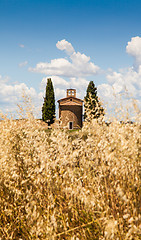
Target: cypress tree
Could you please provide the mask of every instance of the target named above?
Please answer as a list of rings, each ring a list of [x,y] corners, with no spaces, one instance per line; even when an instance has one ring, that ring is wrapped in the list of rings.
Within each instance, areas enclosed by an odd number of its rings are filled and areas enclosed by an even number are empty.
[[[90,81],[87,88],[86,95],[84,99],[84,106],[85,110],[84,115],[84,119],[87,119],[88,115],[88,111],[91,116],[91,118],[98,118],[103,115],[104,115],[104,111],[103,107],[102,107],[97,95],[97,87],[96,89],[95,85],[93,81]]]
[[[49,125],[53,123],[55,118],[55,103],[54,90],[53,85],[51,79],[52,78],[48,78],[47,80],[46,91],[43,105],[42,110],[42,120],[46,122],[47,121]]]

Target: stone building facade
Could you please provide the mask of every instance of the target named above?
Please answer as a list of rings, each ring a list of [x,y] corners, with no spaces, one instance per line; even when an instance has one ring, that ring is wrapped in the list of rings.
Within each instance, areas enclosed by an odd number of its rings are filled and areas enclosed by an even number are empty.
[[[59,115],[60,123],[61,127],[65,127],[69,129],[74,129],[81,128],[82,126],[82,120],[83,104],[83,100],[76,98],[76,89],[67,89],[67,94],[66,98],[65,98],[58,100],[59,106]]]

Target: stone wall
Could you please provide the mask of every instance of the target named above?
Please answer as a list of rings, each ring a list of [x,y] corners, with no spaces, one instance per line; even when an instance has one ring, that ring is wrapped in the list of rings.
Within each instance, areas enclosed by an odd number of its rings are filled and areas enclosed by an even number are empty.
[[[61,124],[62,122],[61,126],[64,127],[64,126],[69,127],[69,122],[73,122],[73,128],[81,128],[82,126],[82,106],[78,105],[60,105],[60,110]]]

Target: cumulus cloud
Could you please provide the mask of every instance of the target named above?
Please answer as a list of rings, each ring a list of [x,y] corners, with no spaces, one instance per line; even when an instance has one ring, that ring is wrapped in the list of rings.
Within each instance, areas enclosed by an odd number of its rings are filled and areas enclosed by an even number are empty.
[[[62,78],[58,76],[47,76],[49,77],[44,77],[41,82],[41,89],[44,89],[47,83],[47,78],[51,78],[53,83],[54,87],[59,87],[57,86],[64,87],[62,86],[66,87],[64,88],[69,87],[69,82]]]
[[[140,82],[141,76],[141,56],[140,52],[141,44],[141,38],[137,37],[132,38],[130,42],[128,42],[126,49],[127,53],[131,55],[135,58],[136,65],[138,65],[138,71],[133,67],[128,68],[126,69],[122,69],[118,71],[114,71],[111,69],[107,70],[107,73],[101,71],[99,67],[94,64],[91,60],[90,57],[85,55],[84,53],[76,52],[73,47],[71,43],[67,42],[66,40],[58,41],[56,45],[58,49],[63,50],[67,53],[68,58],[62,58],[54,59],[49,62],[42,62],[37,64],[35,68],[29,68],[30,71],[42,73],[46,75],[42,80],[41,86],[45,89],[47,77],[51,77],[55,87],[56,99],[66,97],[66,88],[72,87],[77,89],[77,97],[84,99],[83,98],[86,93],[86,90],[89,82],[87,79],[88,76],[94,76],[98,73],[105,74],[105,83],[98,85],[98,94],[104,102],[108,102],[108,101],[114,105],[115,97],[116,94],[119,101],[120,96],[126,92],[129,97],[132,98],[139,99],[141,96],[141,80]],[[124,95],[124,100],[126,98]]]
[[[30,95],[31,97],[35,97],[36,93],[35,89],[31,87],[32,88],[29,88],[25,85],[27,84],[22,83],[14,85],[7,84],[3,83],[1,83],[0,88],[0,101],[2,102],[13,103],[18,101],[18,98],[22,96],[22,92],[24,91],[28,94],[26,95]]]
[[[132,38],[131,39],[130,43],[129,41],[126,47],[126,52],[132,56],[134,57],[135,61],[134,65],[137,71],[138,69],[141,64],[141,37],[137,36]]]
[[[98,85],[98,91],[101,97],[104,98],[102,97],[106,98],[103,100],[107,100],[105,99],[110,100],[111,100],[111,97],[113,100],[113,89],[111,85],[110,84],[106,84],[105,83]]]
[[[0,78],[0,109],[3,113],[10,112],[15,112],[17,108],[17,106],[15,106],[23,100],[22,97],[24,91],[33,101],[34,104],[39,106],[41,103],[40,93],[38,94],[33,87],[31,87],[29,88],[25,83],[21,83],[11,84],[8,81],[9,78],[8,77],[4,78],[1,75]]]
[[[124,102],[128,102],[129,98],[135,98],[141,106],[140,98],[141,100],[141,38],[137,36],[131,39],[127,44],[126,48],[126,52],[132,56],[135,61],[133,67],[128,68],[115,71],[108,69],[106,73],[101,71],[100,67],[98,67],[95,63],[91,61],[91,58],[83,53],[77,52],[74,49],[71,43],[70,43],[64,39],[57,42],[56,47],[60,50],[66,52],[66,58],[53,59],[49,62],[38,62],[34,68],[30,67],[28,71],[34,72],[41,73],[45,75],[41,82],[41,92],[37,94],[34,88],[29,88],[24,84],[19,84],[17,83],[13,85],[7,84],[7,78],[3,79],[0,75],[0,80],[1,84],[0,89],[0,100],[8,104],[8,102],[15,102],[20,94],[21,88],[26,88],[28,93],[35,96],[36,100],[43,104],[43,98],[45,95],[45,87],[47,82],[47,78],[51,78],[54,84],[55,96],[56,100],[61,98],[66,97],[66,89],[71,87],[77,89],[77,97],[83,99],[89,82],[88,80],[88,76],[91,76],[93,81],[95,75],[101,73],[104,75],[105,81],[104,83],[98,85],[98,95],[105,103],[110,102],[114,107],[115,103],[115,94],[118,103],[122,94]],[[21,67],[27,65],[26,61],[18,65]],[[127,92],[128,97],[125,97],[124,92]],[[20,47],[25,47],[22,43]]]
[[[76,78],[74,77],[70,78],[67,80],[63,78],[56,76],[46,76],[48,77],[44,77],[41,82],[41,88],[42,90],[43,88],[45,93],[45,88],[47,83],[47,78],[51,78],[54,86],[55,92],[57,93],[56,98],[56,99],[60,99],[58,97],[62,98],[66,97],[66,89],[68,88],[72,88],[72,87],[77,89],[77,97],[79,98],[83,98],[84,95],[87,87],[89,83],[89,81],[84,78]],[[60,95],[61,93],[63,94],[62,96]],[[59,90],[60,88],[60,92]]]
[[[70,86],[74,86],[73,87],[81,90],[83,89],[86,89],[89,83],[89,81],[84,78],[70,78]]]
[[[50,61],[52,62],[48,63],[44,63],[42,62],[37,64],[35,68],[29,68],[29,71],[41,73],[48,75],[66,76],[70,76],[72,68],[71,64],[68,60],[61,58],[59,59],[54,59]]]
[[[65,89],[61,89],[57,87],[56,89],[55,87],[55,93],[56,99],[60,99],[66,97],[66,90]]]
[[[19,67],[23,67],[27,65],[28,63],[28,61],[24,61],[24,62],[19,63]]]
[[[10,78],[8,76],[2,77],[2,75],[0,75],[0,83],[2,84],[8,82]]]
[[[140,86],[141,88],[141,80],[140,82],[141,76],[141,67],[137,73],[133,68],[134,67],[131,67],[125,70],[122,70],[118,72],[113,72],[111,73],[106,76],[109,83],[113,82],[111,84],[115,93],[117,94],[121,94],[123,92],[127,91],[130,96],[133,97],[141,97]]]
[[[114,71],[107,74],[106,79],[107,77],[107,83],[102,84],[98,86],[98,94],[101,98],[105,104],[108,109],[109,107],[112,109],[120,108],[120,105],[124,106],[128,108],[133,111],[133,99],[137,101],[136,102],[139,108],[141,107],[141,100],[140,102],[141,96],[141,80],[140,82],[141,76],[141,69],[140,67],[139,72],[136,72],[133,67],[132,67],[125,70],[122,69],[122,70],[118,72],[114,72]],[[132,111],[132,116],[134,115]]]
[[[57,42],[56,47],[60,50],[65,50],[68,55],[69,53],[69,55],[73,53],[75,51],[71,43],[70,43],[64,39],[62,40]]]
[[[105,102],[115,103],[115,95],[117,100],[122,99],[125,103],[130,102],[129,99],[136,99],[140,107],[141,105],[141,100],[140,102],[141,96],[141,38],[137,36],[130,39],[132,40],[128,42],[126,48],[126,52],[132,56],[133,56],[135,61],[133,66],[126,69],[122,69],[118,71],[113,71],[110,68],[106,76],[107,82],[108,83],[100,84],[98,87],[98,92],[102,99],[103,98]]]
[[[43,78],[41,82],[41,89],[44,89],[43,97],[45,94],[45,89],[47,81],[47,78],[51,78],[54,86],[56,101],[57,99],[66,97],[66,89],[72,87],[77,89],[77,97],[81,98],[83,99],[85,92],[89,82],[87,79],[87,76],[93,76],[99,73],[100,72],[100,68],[91,61],[90,57],[85,55],[84,53],[76,52],[75,51],[71,43],[70,43],[64,39],[62,40],[57,42],[56,46],[59,50],[63,50],[67,53],[67,58],[63,58],[53,59],[49,62],[40,62],[33,68],[29,67],[29,71],[34,72],[41,73],[46,75],[47,76]]]
[[[96,75],[100,70],[100,68],[92,62],[90,61],[90,57],[88,57],[84,54],[82,54],[79,52],[75,52],[73,47],[72,47],[71,43],[67,42],[66,40],[62,40],[57,43],[57,48],[61,50],[65,50],[66,52],[69,56],[69,60],[68,60],[64,58],[60,58],[51,60],[51,62],[43,62],[37,63],[36,67],[34,68],[29,67],[29,71],[41,73],[48,75],[51,75],[63,77],[84,77],[92,75]]]

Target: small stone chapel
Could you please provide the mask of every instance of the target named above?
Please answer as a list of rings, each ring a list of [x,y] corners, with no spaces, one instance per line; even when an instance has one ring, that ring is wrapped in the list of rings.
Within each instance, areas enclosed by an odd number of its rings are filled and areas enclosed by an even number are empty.
[[[67,93],[66,97],[59,100],[58,99],[59,107],[59,116],[60,122],[61,127],[65,127],[69,129],[77,129],[82,127],[82,122],[83,104],[83,100],[76,98],[76,89],[67,89]]]

